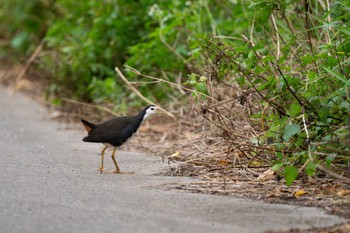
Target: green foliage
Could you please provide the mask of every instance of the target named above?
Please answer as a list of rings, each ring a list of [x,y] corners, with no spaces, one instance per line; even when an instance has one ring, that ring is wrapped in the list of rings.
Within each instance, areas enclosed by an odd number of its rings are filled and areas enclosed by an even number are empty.
[[[297,177],[298,175],[298,170],[295,166],[291,166],[289,165],[284,168],[284,176],[285,174],[286,183],[289,187]]]
[[[128,95],[124,92],[120,82],[116,82],[116,76],[114,70],[114,66],[121,66],[127,58],[127,48],[137,43],[146,33],[146,28],[147,10],[152,1],[144,1],[142,3],[119,0],[109,1],[101,1],[97,0],[85,2],[74,2],[66,0],[60,0],[55,3],[60,15],[49,30],[45,38],[48,47],[56,56],[48,56],[44,58],[45,67],[49,67],[56,75],[54,80],[64,87],[68,86],[70,91],[76,96],[80,98],[87,98],[96,102],[100,102],[106,100],[117,103],[122,99]]]
[[[168,81],[174,82],[178,77],[182,77],[182,82],[187,82],[187,75],[198,72],[205,64],[201,50],[201,39],[207,35],[234,34],[239,35],[249,23],[243,17],[244,13],[235,1],[220,2],[210,1],[188,1],[182,0],[162,1],[158,3],[149,0],[137,1],[113,0],[109,1],[105,0],[80,1],[76,2],[68,0],[48,1],[30,0],[25,3],[19,0],[13,1],[0,1],[16,17],[9,17],[4,13],[0,15],[9,22],[14,19],[19,23],[13,26],[13,31],[19,31],[8,34],[8,38],[12,41],[12,47],[22,51],[28,51],[28,46],[34,47],[38,45],[29,39],[38,34],[40,28],[20,25],[27,18],[39,16],[45,13],[40,22],[41,27],[46,26],[38,40],[45,39],[45,51],[41,57],[41,68],[53,73],[52,84],[56,87],[55,91],[50,93],[56,95],[70,95],[95,102],[110,101],[118,105],[121,99],[128,101],[136,101],[134,97],[123,90],[120,86],[124,85],[117,77],[114,72],[114,66],[122,67],[124,63],[146,74],[164,78]],[[138,85],[139,90],[149,98],[160,100],[178,95],[175,90],[162,82],[154,85]],[[104,82],[107,86],[111,77],[116,77],[114,88],[103,88]],[[205,93],[205,86],[203,82],[196,86]],[[128,77],[137,78],[133,73],[127,73]],[[97,90],[93,90],[95,84]],[[249,6],[244,4],[245,9]]]
[[[278,171],[284,167],[284,175],[288,185],[292,183],[299,173],[297,167],[304,165],[306,174],[311,176],[315,174],[318,163],[323,163],[329,167],[331,163],[343,163],[347,164],[349,160],[349,122],[350,100],[349,92],[350,75],[349,56],[350,6],[349,2],[337,1],[333,2],[329,11],[317,2],[309,2],[307,9],[300,1],[257,0],[252,2],[250,8],[256,10],[255,19],[257,25],[253,34],[252,43],[242,44],[230,41],[221,41],[211,38],[207,38],[203,47],[209,55],[212,64],[221,63],[214,66],[219,72],[218,77],[234,77],[243,89],[247,89],[259,95],[261,111],[252,112],[251,117],[255,119],[262,119],[260,128],[268,129],[263,137],[264,141],[273,141],[267,145],[273,150],[283,151],[276,153],[276,161],[272,169]]]
[[[1,52],[0,57],[5,57],[9,60],[8,54],[9,52],[19,54],[25,54],[34,49],[45,34],[47,29],[50,25],[50,21],[53,17],[51,1],[29,0],[25,1],[21,0],[14,0],[10,1],[4,0],[0,0],[0,40],[4,41],[0,45]]]
[[[198,93],[201,93],[206,95],[208,94],[207,89],[207,78],[203,76],[202,76],[198,78],[194,73],[193,73],[189,75],[189,77],[188,81],[184,83],[189,85],[196,91],[192,93],[194,94],[192,95],[198,96]],[[202,95],[201,95],[202,97],[204,96]]]
[[[288,142],[291,137],[299,133],[300,131],[300,126],[296,124],[289,124],[284,128],[283,135],[283,140],[287,142]]]
[[[306,175],[313,176],[316,170],[316,164],[313,162],[309,161],[306,166],[305,169],[306,172],[308,174]]]

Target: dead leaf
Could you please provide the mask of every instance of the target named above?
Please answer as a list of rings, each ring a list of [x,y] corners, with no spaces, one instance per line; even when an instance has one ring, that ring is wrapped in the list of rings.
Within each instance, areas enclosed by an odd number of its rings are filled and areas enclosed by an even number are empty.
[[[230,166],[230,164],[227,160],[223,159],[220,159],[217,163],[222,166]]]
[[[343,197],[341,196],[346,196],[350,195],[350,190],[342,190],[344,189],[340,190],[337,192],[337,195]]]
[[[30,90],[34,89],[33,88],[33,86],[32,82],[26,79],[21,79],[23,80],[19,80],[16,84],[15,87],[15,91]]]
[[[296,190],[294,194],[295,197],[301,196],[307,194],[307,192],[301,189],[297,190]]]
[[[171,155],[170,156],[169,158],[174,158],[172,159],[177,158],[182,158],[181,152],[179,151],[177,151]]]
[[[258,161],[251,161],[249,164],[253,166],[257,166],[257,167],[262,165],[262,162]]]
[[[269,180],[274,179],[275,175],[275,171],[274,171],[270,169],[267,170],[258,176],[257,180],[261,181],[264,180]]]

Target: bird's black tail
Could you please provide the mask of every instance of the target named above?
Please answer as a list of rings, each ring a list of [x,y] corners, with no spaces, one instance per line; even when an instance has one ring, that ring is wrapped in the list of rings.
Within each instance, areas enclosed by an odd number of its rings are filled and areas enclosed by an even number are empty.
[[[96,127],[95,124],[89,122],[83,119],[81,119],[81,121],[84,127],[89,134],[93,129],[97,128]]]

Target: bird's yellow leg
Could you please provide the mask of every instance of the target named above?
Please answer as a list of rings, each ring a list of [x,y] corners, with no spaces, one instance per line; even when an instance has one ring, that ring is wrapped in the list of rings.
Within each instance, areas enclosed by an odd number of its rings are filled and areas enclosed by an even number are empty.
[[[116,147],[115,147],[112,153],[112,156],[111,156],[116,168],[116,171],[112,172],[109,173],[111,174],[133,174],[133,172],[121,172],[115,158]]]
[[[116,147],[114,147],[111,157],[113,161],[116,168],[116,173],[119,173],[120,171],[120,170],[115,158]]]
[[[105,146],[103,150],[101,152],[101,161],[100,168],[97,170],[101,173],[103,173],[103,169],[104,155],[107,148],[107,146]]]

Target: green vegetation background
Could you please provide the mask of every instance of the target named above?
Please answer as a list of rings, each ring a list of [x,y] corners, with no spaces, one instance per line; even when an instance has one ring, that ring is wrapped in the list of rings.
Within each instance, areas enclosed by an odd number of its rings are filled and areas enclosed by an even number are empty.
[[[116,78],[114,66],[122,68],[125,64],[147,75],[158,77],[158,81],[142,79],[136,86],[148,99],[165,103],[184,97],[169,82],[185,85],[194,93],[214,96],[213,90],[208,91],[208,82],[214,85],[238,83],[243,90],[251,90],[259,96],[258,111],[251,113],[251,119],[261,119],[257,125],[265,132],[261,138],[252,139],[252,143],[260,144],[266,142],[275,149],[273,167],[276,171],[282,169],[289,183],[295,179],[298,173],[297,167],[304,167],[308,175],[313,175],[319,163],[329,166],[336,164],[337,168],[344,169],[349,166],[350,142],[349,136],[350,34],[350,1],[272,0],[256,0],[252,1],[236,0],[225,1],[219,0],[186,1],[182,0],[160,1],[93,0],[87,1],[55,0],[0,0],[0,58],[24,63],[39,44],[44,43],[44,49],[39,58],[38,69],[43,71],[50,80],[49,95],[57,97],[66,96],[95,103],[109,102],[114,104],[115,109],[124,109],[128,106],[142,104],[134,94],[126,90],[124,83]],[[129,68],[124,70],[129,79],[138,79],[137,75]]]

